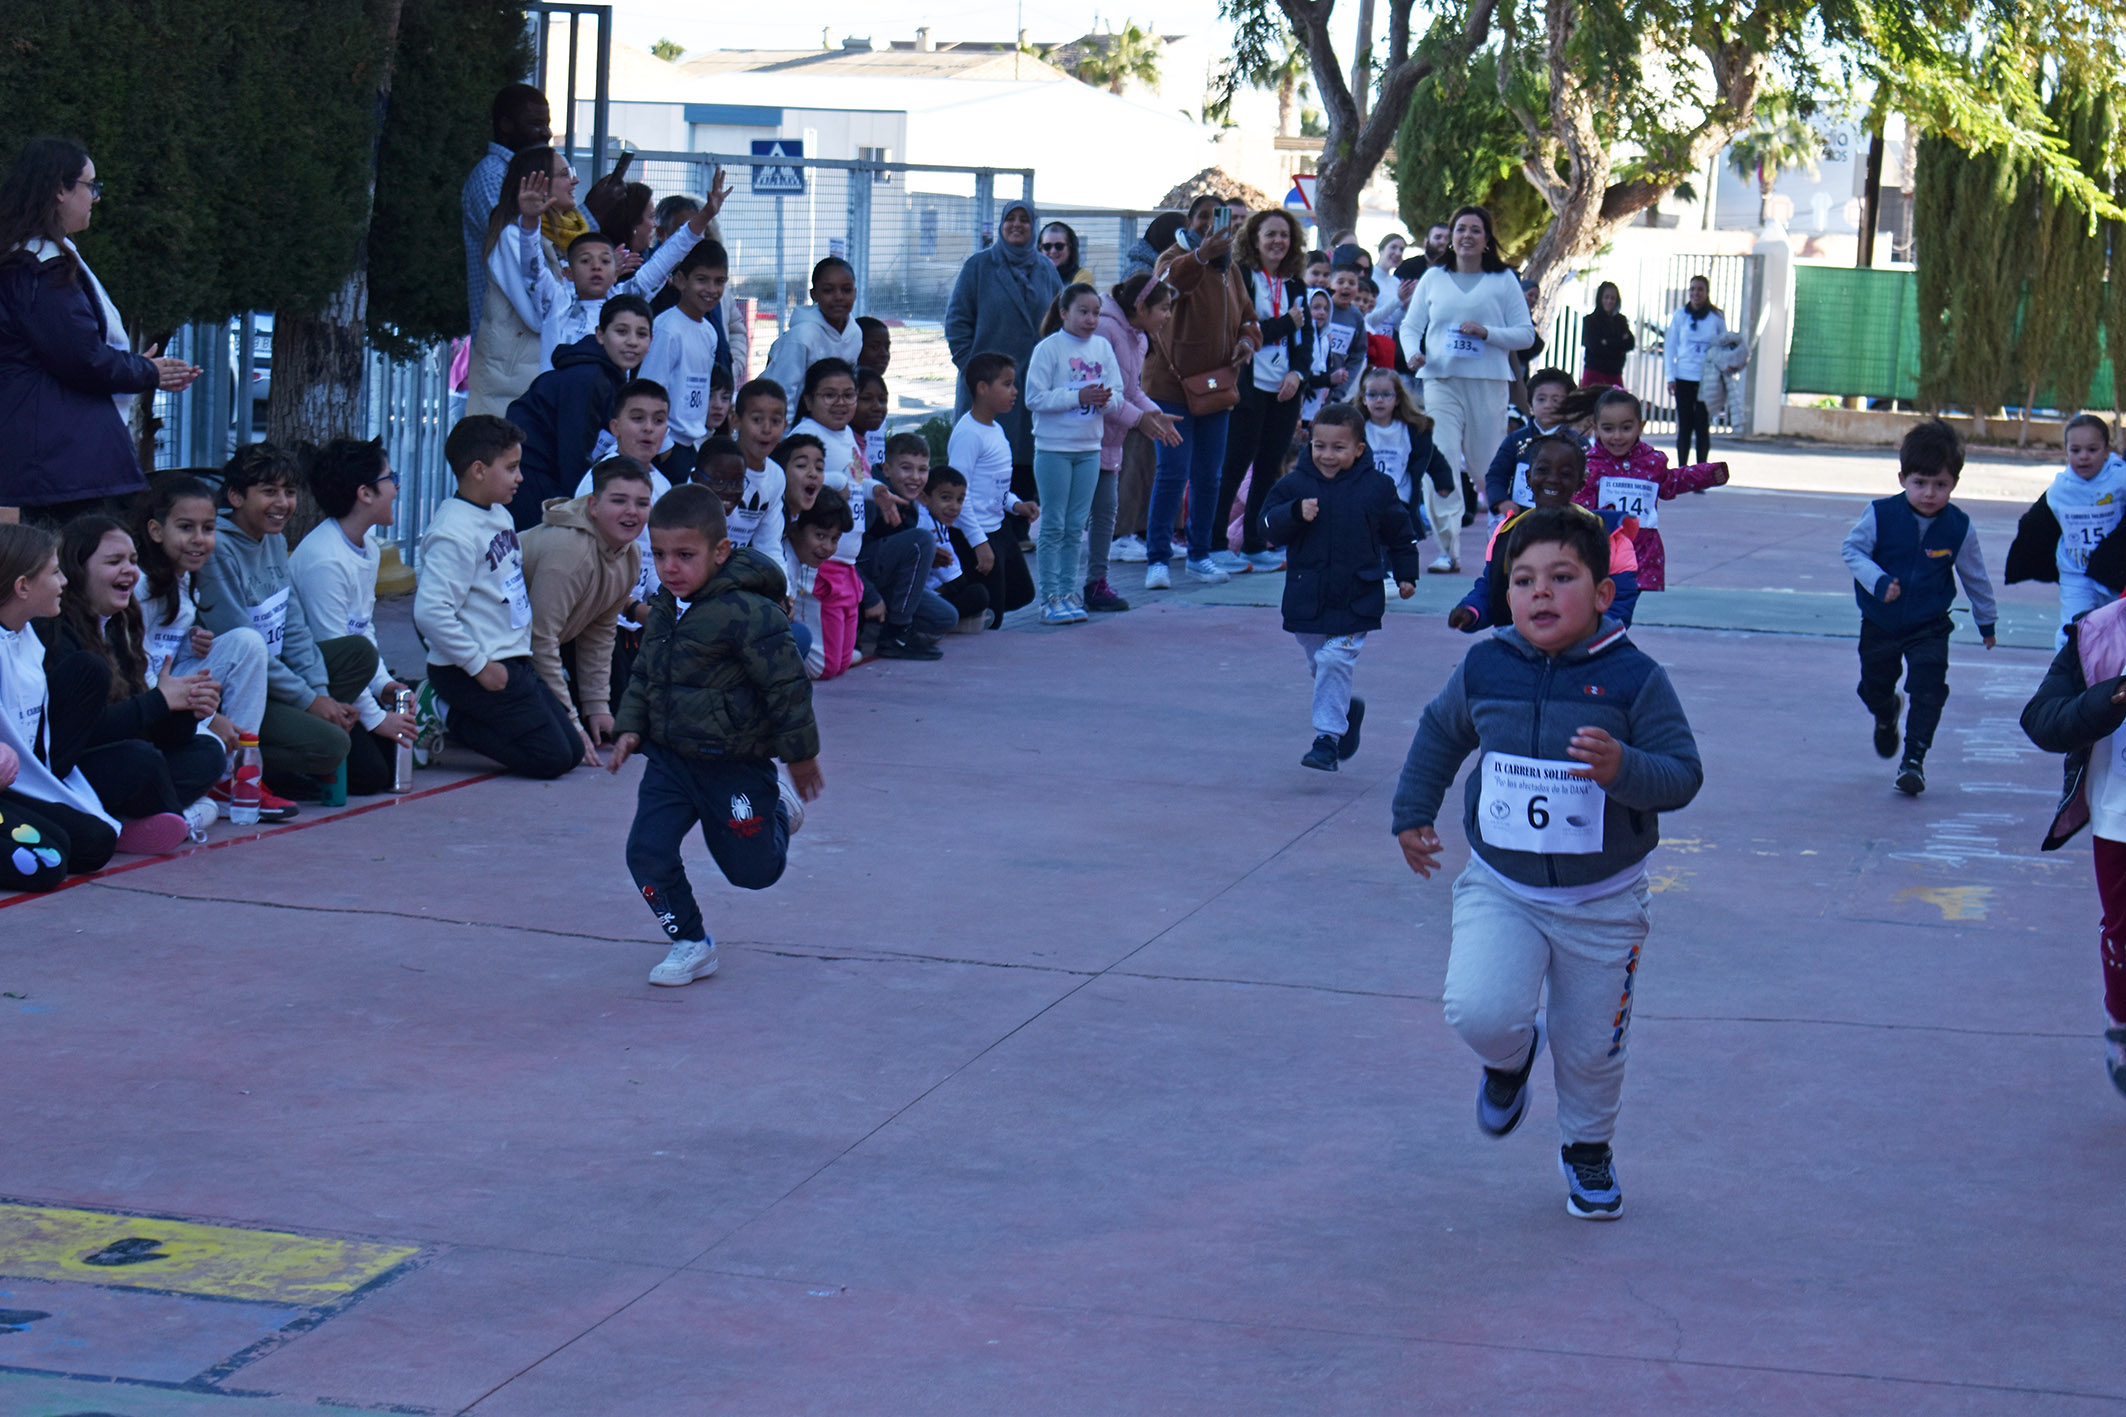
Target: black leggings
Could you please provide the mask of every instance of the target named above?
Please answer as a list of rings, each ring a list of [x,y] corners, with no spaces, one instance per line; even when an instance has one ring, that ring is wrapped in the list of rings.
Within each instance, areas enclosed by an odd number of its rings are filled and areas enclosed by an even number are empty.
[[[1250,479],[1243,521],[1243,551],[1252,555],[1267,549],[1263,512],[1268,492],[1282,474],[1283,460],[1298,425],[1303,396],[1279,401],[1274,391],[1259,390],[1250,379],[1243,382],[1240,401],[1228,424],[1225,460],[1212,531],[1212,550],[1226,549],[1230,508],[1244,478]]]
[[[115,853],[118,835],[104,821],[68,806],[37,800],[10,791],[0,793],[0,891],[46,891],[56,888],[67,875],[101,870]]]
[[[987,539],[993,554],[992,569],[985,575],[978,573],[975,552],[957,527],[949,530],[954,551],[963,569],[963,576],[982,586],[986,592],[991,628],[1000,628],[1004,614],[1030,604],[1035,594],[1032,578],[1009,519],[1005,525]]]
[[[1678,438],[1677,447],[1677,467],[1707,462],[1710,455],[1710,417],[1708,408],[1699,397],[1700,381],[1677,379],[1674,383],[1676,394]],[[1689,455],[1694,434],[1698,456],[1694,461]]]
[[[107,811],[124,822],[164,813],[181,813],[222,778],[226,757],[221,739],[192,732],[178,746],[166,749],[144,739],[124,739],[91,748],[81,755],[78,765]]]

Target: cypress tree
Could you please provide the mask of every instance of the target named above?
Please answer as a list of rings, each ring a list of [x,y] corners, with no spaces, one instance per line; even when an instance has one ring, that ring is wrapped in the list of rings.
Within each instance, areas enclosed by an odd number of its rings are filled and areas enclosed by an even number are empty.
[[[2086,401],[2101,355],[2098,331],[2103,312],[2104,247],[2090,212],[2057,191],[2037,193],[2032,249],[2035,257],[2016,346],[2016,366],[2025,405],[2018,442],[2027,445],[2031,408],[2047,390],[2054,404],[2071,417]],[[2108,97],[2102,87],[2092,88],[2074,74],[2061,77],[2046,111],[2077,164],[2094,176],[2105,170],[2110,121]]]
[[[2036,196],[2019,159],[1996,152],[1966,153],[1944,138],[1930,137],[1922,141],[1915,199],[1915,237],[1920,315],[1922,399],[1934,408],[1959,404],[1973,416],[1976,436],[1986,437],[1988,421],[2011,383],[2017,308],[2028,276]]]

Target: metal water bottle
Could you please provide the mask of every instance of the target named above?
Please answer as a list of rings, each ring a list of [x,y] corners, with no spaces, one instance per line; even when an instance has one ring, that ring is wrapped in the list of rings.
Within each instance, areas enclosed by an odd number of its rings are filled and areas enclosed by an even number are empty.
[[[414,749],[411,741],[403,741],[396,746],[393,792],[404,793],[411,791],[413,783]],[[394,707],[398,714],[410,719],[414,710],[414,692],[403,688],[396,693]]]
[[[232,775],[229,818],[232,824],[243,826],[256,825],[260,819],[262,784],[262,757],[258,735],[244,731],[240,735],[236,764]]]

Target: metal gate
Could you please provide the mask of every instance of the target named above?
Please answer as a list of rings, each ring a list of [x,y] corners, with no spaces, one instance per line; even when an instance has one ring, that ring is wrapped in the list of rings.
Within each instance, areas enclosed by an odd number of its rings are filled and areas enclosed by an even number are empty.
[[[1678,422],[1665,371],[1665,341],[1670,318],[1684,304],[1690,279],[1701,275],[1709,280],[1712,304],[1723,312],[1729,330],[1745,336],[1754,362],[1763,295],[1763,256],[1677,254],[1630,261],[1604,261],[1579,272],[1562,287],[1544,333],[1546,345],[1536,364],[1567,369],[1577,377],[1582,367],[1581,331],[1584,313],[1594,307],[1596,290],[1603,281],[1615,281],[1638,344],[1626,361],[1624,384],[1645,405],[1648,437],[1673,436]],[[1730,382],[1737,392],[1713,423],[1715,431],[1752,432],[1751,385],[1747,364],[1741,377]]]

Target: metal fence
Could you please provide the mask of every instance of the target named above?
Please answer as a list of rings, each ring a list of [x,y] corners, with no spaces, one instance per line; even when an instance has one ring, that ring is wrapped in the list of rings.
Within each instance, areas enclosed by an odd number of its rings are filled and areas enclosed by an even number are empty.
[[[1648,435],[1673,435],[1677,412],[1667,388],[1665,337],[1672,314],[1684,304],[1691,278],[1704,275],[1710,284],[1712,304],[1723,312],[1728,328],[1749,340],[1753,362],[1763,296],[1763,257],[1754,255],[1721,256],[1682,254],[1630,262],[1603,262],[1582,271],[1564,287],[1544,334],[1545,348],[1534,364],[1565,368],[1577,377],[1582,367],[1581,329],[1585,312],[1593,307],[1595,291],[1604,280],[1618,284],[1622,310],[1629,318],[1638,345],[1626,362],[1624,383],[1645,405]],[[1712,423],[1716,430],[1745,432],[1751,429],[1750,386],[1746,368],[1737,393]]]

